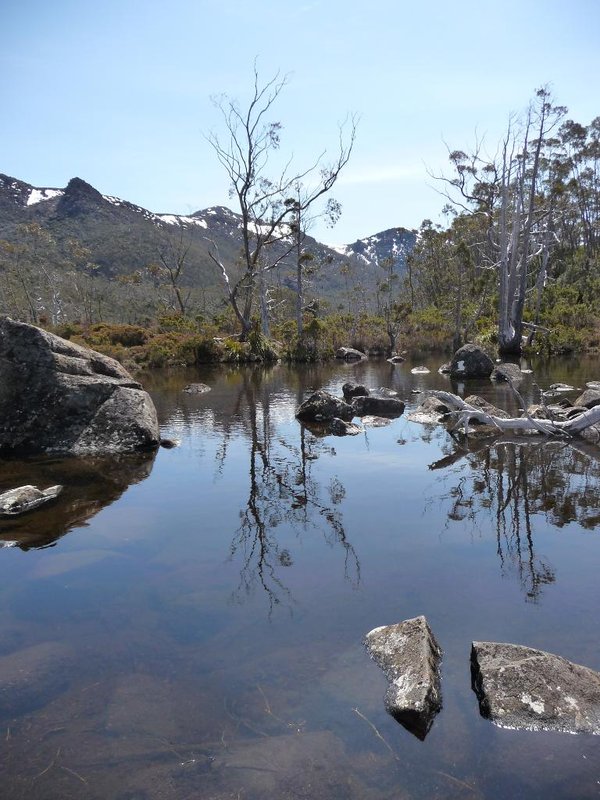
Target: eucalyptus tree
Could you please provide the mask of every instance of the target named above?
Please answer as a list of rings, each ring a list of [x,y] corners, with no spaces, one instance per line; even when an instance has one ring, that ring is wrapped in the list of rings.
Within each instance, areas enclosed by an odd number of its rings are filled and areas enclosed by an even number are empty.
[[[497,154],[491,159],[484,154],[482,143],[478,143],[472,153],[453,151],[449,156],[456,173],[450,178],[443,178],[448,188],[444,193],[463,213],[481,218],[486,228],[486,236],[471,247],[472,256],[479,268],[494,271],[497,277],[498,299],[498,347],[501,354],[518,354],[521,350],[524,326],[524,310],[528,290],[537,282],[541,288],[545,283],[550,248],[554,239],[553,218],[553,189],[547,174],[559,142],[551,136],[566,113],[565,107],[553,105],[551,95],[545,87],[537,90],[522,120],[511,117]]]
[[[295,170],[290,157],[278,172],[272,171],[272,156],[280,147],[281,122],[268,119],[273,108],[288,80],[278,74],[263,83],[255,64],[250,100],[245,108],[241,108],[237,101],[225,95],[214,100],[224,122],[224,135],[210,134],[207,138],[230,181],[230,194],[236,201],[241,217],[242,249],[240,266],[224,262],[214,241],[208,253],[220,271],[229,302],[240,326],[241,339],[245,339],[251,330],[256,293],[258,289],[263,332],[268,332],[268,274],[294,255],[297,274],[296,291],[300,298],[296,306],[302,305],[302,269],[305,262],[303,244],[311,209],[334,185],[352,150],[356,125],[353,117],[349,139],[343,139],[341,132],[338,156],[328,165],[323,152],[307,169]]]

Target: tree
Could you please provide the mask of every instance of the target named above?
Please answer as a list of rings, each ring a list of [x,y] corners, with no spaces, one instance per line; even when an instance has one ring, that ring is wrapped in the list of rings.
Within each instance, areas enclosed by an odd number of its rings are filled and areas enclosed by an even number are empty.
[[[268,274],[295,252],[297,269],[301,277],[295,287],[302,303],[302,248],[309,209],[331,189],[349,158],[353,145],[356,125],[353,117],[349,139],[344,143],[341,132],[339,155],[331,165],[323,165],[323,154],[306,170],[292,171],[291,158],[275,178],[269,174],[269,159],[280,146],[281,123],[268,121],[267,117],[286,84],[286,78],[277,75],[262,84],[255,64],[252,94],[247,108],[242,110],[236,101],[226,96],[214,100],[222,115],[225,127],[225,139],[213,133],[207,138],[229,178],[231,196],[235,198],[240,211],[243,243],[239,278],[235,276],[231,266],[224,264],[214,243],[209,255],[221,273],[228,299],[238,321],[242,340],[246,339],[252,327],[252,318],[257,289],[259,295],[263,333],[268,329]],[[319,177],[312,189],[305,188],[304,182],[310,175],[312,179],[318,170]]]
[[[453,191],[443,193],[463,211],[481,218],[487,227],[486,238],[472,250],[480,267],[495,270],[498,281],[498,346],[501,354],[520,354],[523,335],[525,302],[528,289],[535,284],[541,268],[547,269],[548,251],[552,241],[552,187],[550,182],[544,183],[558,141],[549,136],[567,111],[564,107],[553,105],[551,96],[547,88],[540,88],[528,108],[522,123],[511,118],[498,158],[485,159],[480,142],[471,155],[457,150],[449,154],[456,174],[445,182]],[[543,287],[546,278],[544,273],[538,283]]]

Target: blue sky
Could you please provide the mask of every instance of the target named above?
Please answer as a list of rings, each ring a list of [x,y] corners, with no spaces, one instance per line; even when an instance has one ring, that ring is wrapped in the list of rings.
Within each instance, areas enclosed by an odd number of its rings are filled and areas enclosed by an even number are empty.
[[[248,97],[254,58],[265,79],[280,71],[290,78],[273,111],[273,119],[283,122],[281,154],[292,155],[300,169],[326,149],[335,152],[338,125],[350,111],[361,116],[352,160],[333,194],[343,205],[343,215],[333,231],[318,224],[313,233],[326,242],[344,243],[393,226],[417,227],[424,217],[437,218],[443,202],[426,172],[444,169],[447,145],[465,150],[482,133],[492,151],[510,112],[522,110],[538,85],[550,84],[557,102],[569,108],[569,116],[585,125],[600,114],[600,3],[595,0],[523,0],[409,3],[402,0],[333,0],[285,2],[228,0],[103,0],[4,0],[0,5],[0,90],[2,121],[0,128],[0,171],[39,186],[63,187],[73,175],[85,179],[102,192],[126,199],[157,212],[185,213],[217,204],[230,205],[227,179],[205,139],[207,132],[223,130],[210,97],[224,92],[243,101]]]

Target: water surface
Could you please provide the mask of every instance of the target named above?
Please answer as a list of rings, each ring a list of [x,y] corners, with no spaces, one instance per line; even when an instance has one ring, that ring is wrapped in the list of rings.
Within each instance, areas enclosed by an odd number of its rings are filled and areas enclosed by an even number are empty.
[[[208,369],[146,376],[166,436],[180,439],[180,447],[148,456],[84,460],[37,459],[0,463],[0,490],[24,483],[66,484],[59,502],[0,527],[0,674],[9,685],[0,704],[3,757],[0,764],[2,798],[96,798],[104,800],[319,798],[591,798],[600,796],[600,737],[502,730],[481,718],[470,684],[469,655],[471,640],[507,641],[544,649],[599,670],[600,450],[590,445],[505,438],[494,442],[453,440],[443,428],[418,425],[401,418],[352,438],[321,437],[300,425],[293,416],[299,403],[316,388],[339,392],[347,379],[396,389],[412,408],[420,401],[414,389],[441,388],[483,395],[501,407],[515,408],[510,389],[484,380],[457,387],[437,373],[438,359],[429,375],[411,375],[411,363],[395,366],[381,362],[347,366]],[[370,629],[425,613],[443,651],[443,708],[423,743],[400,726],[384,711],[385,678],[363,650],[362,639]],[[581,385],[600,376],[594,361],[538,363],[522,388],[528,401],[555,380]],[[191,380],[212,386],[208,394],[190,396],[180,391]]]

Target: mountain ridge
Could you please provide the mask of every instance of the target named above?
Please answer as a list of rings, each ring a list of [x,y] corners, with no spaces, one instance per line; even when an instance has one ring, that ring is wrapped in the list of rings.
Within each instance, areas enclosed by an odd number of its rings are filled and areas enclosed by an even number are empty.
[[[156,213],[121,198],[103,194],[79,177],[72,178],[65,187],[38,187],[0,172],[0,239],[15,245],[23,241],[24,226],[35,224],[33,229],[43,232],[52,243],[44,257],[58,265],[65,259],[72,241],[76,241],[89,252],[89,261],[93,262],[102,276],[112,279],[146,271],[149,264],[158,262],[161,249],[178,238],[189,244],[187,269],[183,284],[199,287],[217,296],[222,293],[221,278],[209,256],[209,247],[216,246],[224,262],[231,266],[232,278],[240,274],[241,216],[225,206],[214,206],[187,214]],[[320,267],[312,293],[335,300],[349,281],[342,277],[344,269],[352,274],[353,285],[374,289],[383,276],[378,268],[385,259],[393,259],[395,272],[402,273],[406,266],[406,259],[416,240],[416,232],[400,227],[382,231],[349,244],[338,246],[325,244],[307,235],[305,248],[313,255],[314,263]],[[292,265],[284,263],[277,271],[278,284],[291,288],[293,284]]]

